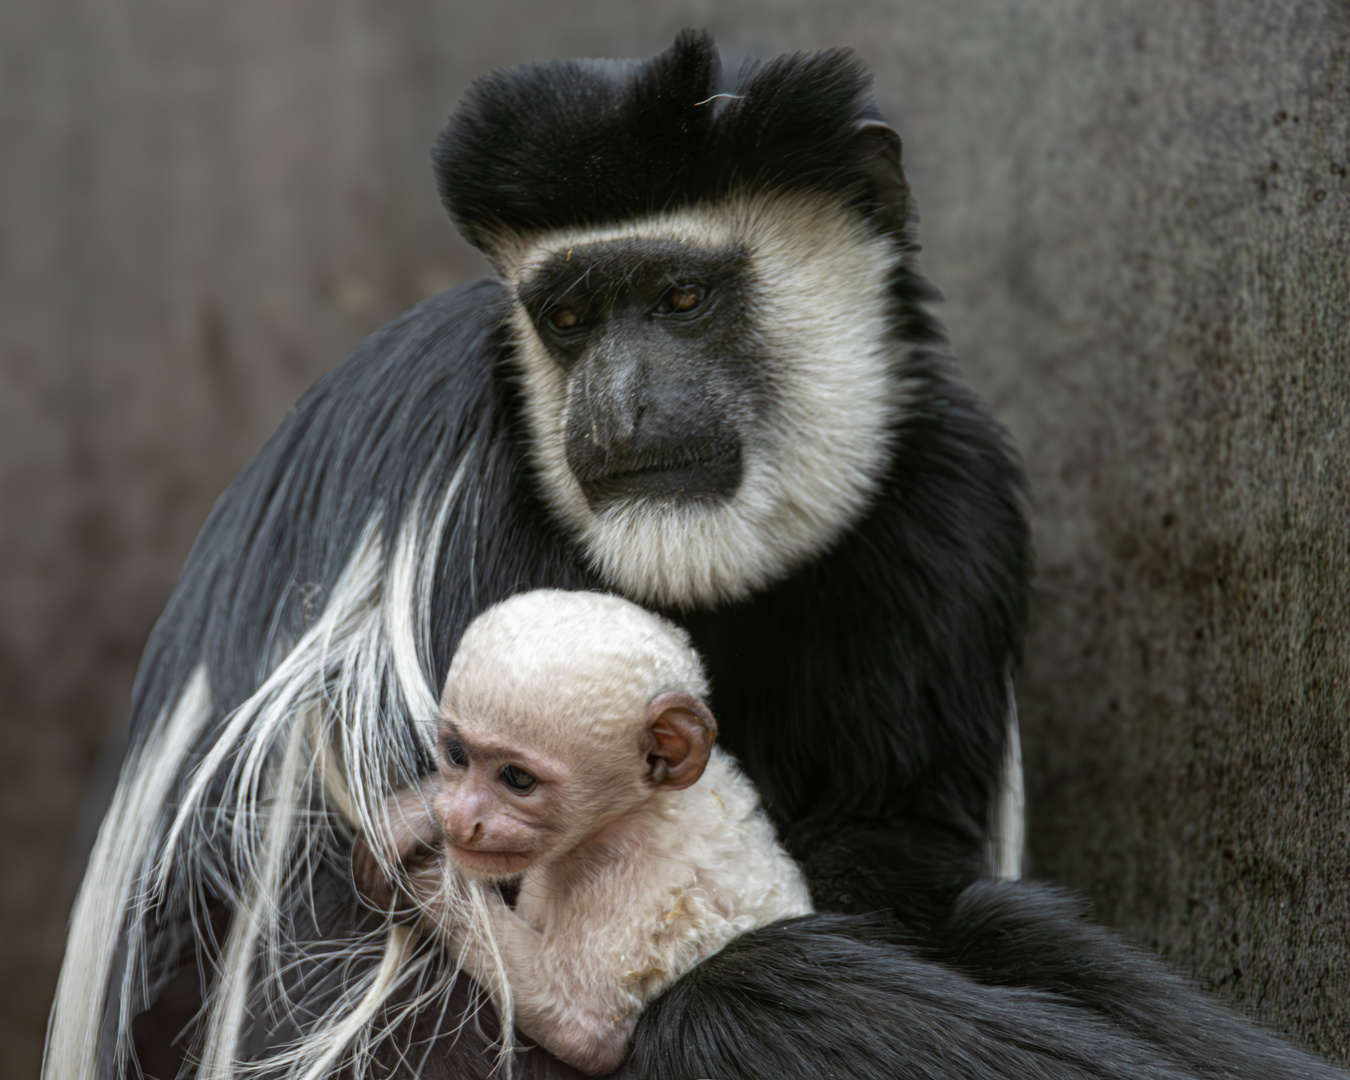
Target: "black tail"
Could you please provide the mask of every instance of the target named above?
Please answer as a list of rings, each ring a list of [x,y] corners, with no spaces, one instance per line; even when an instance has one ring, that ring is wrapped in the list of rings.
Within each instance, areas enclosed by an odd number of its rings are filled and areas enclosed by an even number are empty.
[[[1345,1075],[1230,1014],[1159,963],[1082,918],[1073,901],[1059,891],[1026,883],[982,883],[966,890],[941,941],[912,942],[889,918],[816,914],[753,932],[706,961],[649,1006],[638,1025],[632,1055],[617,1076],[634,1080],[687,1080],[691,1077],[869,1080],[1183,1080],[1328,1080]]]
[[[618,1077],[648,1080],[686,1080],[690,1077],[869,1080],[883,1077],[907,1080],[1120,1080],[1194,1078],[1164,1053],[1073,1002],[1033,989],[986,985],[892,942],[876,918],[814,914],[748,934],[699,966],[647,1009],[638,1025],[632,1054]]]
[[[1344,1072],[1298,1050],[1221,1006],[1161,961],[1124,942],[1117,934],[1084,918],[1082,901],[1061,890],[1029,882],[978,882],[963,893],[938,940],[925,942],[924,953],[987,985],[1031,987],[1088,1008],[1133,1035],[1165,1050],[1200,1078],[1280,1080],[1316,1080],[1346,1077]]]

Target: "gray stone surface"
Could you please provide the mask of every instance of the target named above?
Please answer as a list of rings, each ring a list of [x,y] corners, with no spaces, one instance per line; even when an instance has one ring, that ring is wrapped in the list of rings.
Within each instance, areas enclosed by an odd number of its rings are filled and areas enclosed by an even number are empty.
[[[18,0],[0,7],[0,793],[6,871],[0,879],[0,1076],[32,1077],[75,880],[86,786],[125,705],[137,653],[212,500],[304,388],[368,331],[422,296],[478,272],[482,263],[452,236],[432,193],[425,148],[470,77],[495,66],[562,54],[635,55],[662,49],[681,25],[706,25],[742,55],[853,43],[871,64],[901,129],[924,220],[925,266],[950,299],[943,313],[969,376],[1019,440],[1035,485],[1041,576],[1021,684],[1036,872],[1087,892],[1101,917],[1182,964],[1236,1003],[1341,1060],[1350,1060],[1347,725],[1350,690],[1350,269],[1350,7],[1334,1],[891,0],[622,4],[308,0]]]

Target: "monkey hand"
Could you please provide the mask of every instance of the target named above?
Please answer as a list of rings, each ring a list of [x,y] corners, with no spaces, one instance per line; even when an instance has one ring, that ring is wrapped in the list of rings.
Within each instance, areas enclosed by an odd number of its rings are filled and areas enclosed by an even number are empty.
[[[397,919],[411,919],[437,909],[437,902],[440,898],[440,869],[437,860],[439,853],[425,847],[399,860],[402,873],[396,869],[393,877],[388,876],[366,836],[357,836],[351,847],[351,875],[359,895],[377,911],[388,911]]]
[[[354,840],[351,858],[352,874],[357,891],[370,905],[381,911],[387,911],[393,908],[397,891],[383,869],[373,849],[362,835],[358,835]]]

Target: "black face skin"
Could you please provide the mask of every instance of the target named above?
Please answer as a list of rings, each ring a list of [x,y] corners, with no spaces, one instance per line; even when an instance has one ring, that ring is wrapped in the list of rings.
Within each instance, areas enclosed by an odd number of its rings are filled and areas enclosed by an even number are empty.
[[[630,499],[657,498],[684,501],[722,501],[734,495],[741,481],[744,436],[763,408],[768,391],[765,368],[751,335],[750,280],[747,256],[738,249],[705,249],[687,243],[633,239],[600,242],[554,254],[524,282],[519,294],[544,344],[566,374],[567,409],[566,460],[593,510]]]

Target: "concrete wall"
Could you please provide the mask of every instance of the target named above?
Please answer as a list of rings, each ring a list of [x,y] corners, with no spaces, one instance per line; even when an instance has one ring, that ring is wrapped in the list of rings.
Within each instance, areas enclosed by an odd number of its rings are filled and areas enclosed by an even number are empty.
[[[100,752],[121,721],[138,651],[213,497],[265,438],[295,397],[366,333],[420,297],[478,272],[483,264],[452,235],[432,192],[425,149],[470,77],[495,66],[563,54],[634,55],[662,49],[681,25],[706,25],[742,55],[853,43],[871,64],[900,128],[924,220],[925,266],[949,298],[944,314],[968,375],[1019,440],[1035,485],[1041,578],[1021,685],[1036,871],[1088,893],[1102,918],[1170,956],[1238,1004],[1341,1060],[1350,1060],[1348,739],[1350,620],[1350,7],[1317,1],[857,0],[602,5],[354,0],[17,0],[0,8],[0,805],[5,867],[0,894],[0,1076],[33,1077],[69,904],[98,796]]]

